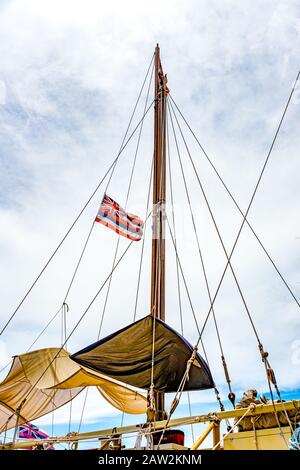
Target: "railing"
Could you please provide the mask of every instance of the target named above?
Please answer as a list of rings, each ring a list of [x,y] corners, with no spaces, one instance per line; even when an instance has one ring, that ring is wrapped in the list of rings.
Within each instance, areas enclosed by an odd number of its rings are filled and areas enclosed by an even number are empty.
[[[155,432],[166,428],[172,428],[186,425],[204,423],[209,423],[208,427],[191,448],[193,450],[197,450],[209,434],[213,431],[213,449],[220,449],[220,424],[222,420],[233,418],[238,420],[246,415],[250,416],[254,416],[271,413],[282,411],[298,410],[300,413],[300,400],[292,400],[294,401],[281,402],[273,404],[257,405],[251,404],[250,408],[232,409],[234,410],[214,412],[208,414],[172,419],[168,424],[166,420],[153,423],[153,431]],[[0,444],[0,450],[22,449],[47,443],[55,444],[64,443],[72,443],[75,450],[79,442],[93,439],[97,439],[109,442],[118,439],[123,435],[137,433],[144,428],[144,424],[125,426],[112,429],[106,429],[83,433],[70,433],[70,435],[53,437],[46,439],[35,439],[13,443]]]

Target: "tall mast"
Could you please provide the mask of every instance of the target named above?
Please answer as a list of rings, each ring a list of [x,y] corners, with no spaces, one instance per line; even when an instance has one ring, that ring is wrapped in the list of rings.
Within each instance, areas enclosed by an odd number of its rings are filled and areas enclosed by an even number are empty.
[[[153,181],[153,223],[152,246],[151,294],[151,314],[155,317],[165,321],[165,213],[164,211],[166,199],[166,95],[167,91],[166,84],[166,79],[163,73],[160,58],[160,49],[157,44],[155,51],[155,95],[154,118],[154,158]],[[155,419],[160,420],[165,418],[165,412],[164,393],[154,392],[155,408]]]

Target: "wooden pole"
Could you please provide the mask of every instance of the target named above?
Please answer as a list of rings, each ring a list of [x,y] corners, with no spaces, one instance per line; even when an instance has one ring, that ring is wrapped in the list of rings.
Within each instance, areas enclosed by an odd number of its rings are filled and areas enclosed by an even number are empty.
[[[154,158],[153,181],[153,222],[152,245],[151,284],[151,313],[154,317],[165,321],[165,212],[166,190],[166,90],[164,77],[160,59],[160,49],[158,44],[155,50],[155,77],[154,84],[155,88],[154,125]],[[161,420],[165,418],[165,414],[164,393],[155,392],[155,415],[150,418],[150,414],[148,413],[149,420]]]
[[[242,417],[248,409],[246,408],[241,408],[225,411],[217,411],[212,414],[190,416],[174,419],[169,422],[166,421],[156,422],[155,425],[156,430],[164,429],[167,425],[168,429],[172,427],[181,427],[185,425],[204,423],[215,423],[215,420],[236,419]],[[107,436],[111,436],[112,439],[115,435],[133,434],[138,432],[139,426],[133,425],[115,428],[114,433],[113,434],[111,428],[92,431],[90,432],[77,434],[75,433],[71,436],[58,436],[43,440],[39,439],[33,439],[30,445],[46,442],[50,442],[53,444],[61,442],[74,442],[84,440],[89,440],[97,438],[107,439]],[[250,412],[249,416],[259,416],[263,414],[274,413],[274,406],[276,411],[282,411],[282,403],[274,403],[276,404],[258,405]],[[17,442],[16,444],[10,443],[0,445],[0,450],[10,450],[16,448],[24,448],[28,447],[28,442]],[[300,400],[286,401],[283,405],[287,411],[300,411]]]
[[[213,422],[212,421],[209,425],[197,440],[193,445],[192,444],[191,450],[197,450],[206,438],[210,433],[212,431],[214,431],[215,427],[215,423]]]
[[[220,432],[220,423],[218,422],[214,422],[213,435],[213,448],[214,446],[215,450],[219,450],[221,449],[220,442],[221,437]]]

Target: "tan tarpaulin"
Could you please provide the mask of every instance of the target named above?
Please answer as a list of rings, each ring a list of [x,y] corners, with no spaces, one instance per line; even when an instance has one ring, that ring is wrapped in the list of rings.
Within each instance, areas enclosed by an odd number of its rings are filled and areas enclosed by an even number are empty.
[[[289,425],[284,409],[277,411],[277,419],[275,413],[269,413],[258,415],[254,417],[244,417],[241,421],[237,419],[235,421],[239,421],[238,428],[239,431],[248,431],[253,430],[254,426],[258,430],[278,427],[278,423],[277,420],[279,421],[280,425],[285,426]],[[263,400],[257,397],[258,393],[256,389],[251,388],[244,392],[241,401],[236,404],[235,408],[238,409],[243,408],[247,408],[253,403],[258,405],[265,404],[271,404],[273,401],[265,399]],[[297,409],[286,411],[290,421],[293,425],[300,421],[300,417],[299,412]]]
[[[48,348],[34,351],[15,357],[10,372],[6,378],[0,385],[0,432],[4,430],[7,424],[7,430],[15,426],[16,418],[14,412],[34,385],[32,391],[27,398],[21,409],[20,416],[20,422],[30,421],[46,414],[64,405],[75,397],[87,386],[96,386],[103,397],[116,408],[127,413],[136,414],[146,413],[146,398],[138,393],[115,380],[76,364],[69,356],[68,352],[59,348]],[[8,423],[7,419],[12,416]]]

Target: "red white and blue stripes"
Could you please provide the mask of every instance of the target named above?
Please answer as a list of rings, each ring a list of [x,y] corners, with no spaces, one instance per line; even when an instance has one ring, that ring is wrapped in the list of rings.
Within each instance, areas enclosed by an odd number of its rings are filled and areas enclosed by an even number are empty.
[[[104,196],[97,215],[95,221],[100,223],[109,228],[113,230],[118,234],[131,240],[135,241],[139,241],[143,236],[143,232],[144,222],[138,217],[132,214],[126,212],[118,203],[108,196],[104,194]]]
[[[20,438],[29,439],[45,439],[49,437],[44,431],[40,429],[36,426],[30,423],[28,423],[20,426],[19,427],[19,436]]]

